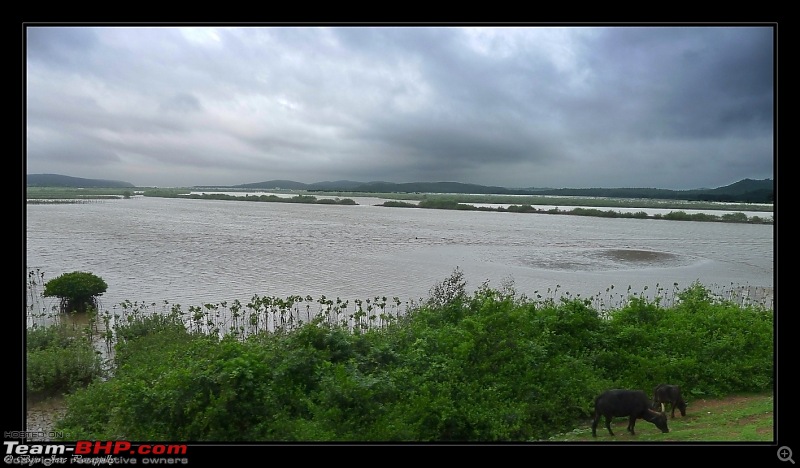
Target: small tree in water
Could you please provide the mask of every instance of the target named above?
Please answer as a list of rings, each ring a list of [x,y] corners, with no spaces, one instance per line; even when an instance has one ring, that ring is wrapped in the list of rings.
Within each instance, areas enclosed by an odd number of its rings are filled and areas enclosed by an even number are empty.
[[[60,297],[60,312],[78,311],[82,312],[87,310],[87,307],[96,308],[96,296],[102,295],[107,289],[107,284],[103,279],[91,273],[75,271],[77,272],[66,273],[45,283],[45,288],[43,294],[46,297]]]
[[[449,277],[443,281],[435,284],[429,291],[429,297],[426,304],[433,307],[442,307],[463,301],[467,296],[465,288],[466,284],[463,272],[457,267]]]

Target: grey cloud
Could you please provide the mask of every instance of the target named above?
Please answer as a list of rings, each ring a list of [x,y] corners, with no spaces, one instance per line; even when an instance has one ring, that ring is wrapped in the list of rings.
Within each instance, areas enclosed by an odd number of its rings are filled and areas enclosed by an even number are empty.
[[[78,27],[58,27],[34,26],[26,29],[26,48],[28,61],[43,63],[49,66],[58,66],[73,67],[81,65],[81,61],[78,57],[85,55],[93,49],[101,44],[101,40],[97,36],[93,29]]]
[[[190,112],[197,112],[202,111],[203,108],[200,102],[196,97],[189,93],[181,93],[179,92],[162,102],[159,107],[161,111],[185,113]]]
[[[120,172],[110,178],[146,185],[236,184],[280,177],[314,183],[312,177],[394,181],[445,180],[515,186],[656,186],[669,189],[711,185],[725,178],[762,178],[772,175],[774,90],[772,29],[768,27],[678,27],[475,28],[421,27],[225,27],[218,28],[120,27],[30,28],[27,33],[27,169],[76,163],[81,151],[58,152],[62,149],[83,146],[89,160],[108,162],[102,169]],[[92,164],[80,164],[78,177],[94,177]]]

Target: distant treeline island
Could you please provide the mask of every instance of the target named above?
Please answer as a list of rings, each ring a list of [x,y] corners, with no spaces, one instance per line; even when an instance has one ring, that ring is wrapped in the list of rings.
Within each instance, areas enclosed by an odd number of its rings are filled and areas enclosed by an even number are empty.
[[[83,203],[95,200],[127,198],[136,195],[153,197],[347,205],[357,205],[351,197],[372,197],[390,199],[378,205],[383,207],[418,208],[572,215],[614,218],[632,218],[772,224],[774,188],[772,179],[757,180],[747,179],[725,187],[680,191],[644,188],[596,189],[513,189],[447,182],[399,184],[380,182],[363,183],[344,181],[309,184],[279,180],[233,186],[170,188],[136,187],[126,182],[79,178],[50,174],[32,174],[27,176],[28,182],[26,193],[28,203]],[[227,193],[187,193],[199,190],[238,192],[267,190],[295,196],[280,196],[272,194],[238,196]],[[649,215],[645,212],[622,212],[598,207],[672,209],[670,213]],[[684,210],[724,210],[728,212],[720,216],[706,213],[688,213]],[[764,211],[766,216],[748,216],[739,211]],[[559,206],[577,206],[573,209],[547,208],[536,208],[536,205]],[[474,206],[470,203],[509,205],[505,207]]]

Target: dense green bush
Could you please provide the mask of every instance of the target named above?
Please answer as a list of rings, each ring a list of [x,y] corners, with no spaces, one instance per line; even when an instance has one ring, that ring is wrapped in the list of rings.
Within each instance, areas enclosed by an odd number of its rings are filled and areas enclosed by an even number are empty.
[[[118,438],[139,440],[248,441],[537,441],[582,425],[591,415],[594,396],[611,387],[637,388],[650,393],[655,385],[666,382],[683,386],[689,406],[694,396],[770,390],[773,383],[773,312],[759,307],[740,307],[718,299],[697,283],[679,294],[679,303],[666,309],[658,301],[632,296],[623,308],[600,315],[587,301],[569,298],[534,300],[518,296],[512,288],[494,289],[484,285],[469,295],[459,270],[431,289],[429,299],[383,327],[363,328],[317,318],[294,329],[239,336],[198,333],[154,318],[123,325],[117,350],[115,375],[107,381],[95,383],[67,397],[68,411],[56,428],[91,439]]]
[[[103,279],[91,273],[76,271],[69,273],[65,273],[46,282],[43,294],[44,297],[58,297],[61,299],[60,308],[61,312],[78,311],[86,311],[88,307],[96,308],[96,296],[101,295],[107,291],[107,284]]]
[[[177,309],[165,314],[152,314],[148,315],[134,314],[130,314],[126,315],[121,326],[116,327],[115,339],[120,343],[124,343],[146,335],[172,331],[181,334],[185,331],[185,325],[178,314]],[[123,307],[130,304],[129,302],[124,302]]]
[[[773,312],[760,307],[742,307],[733,303],[715,298],[708,289],[696,282],[678,294],[679,303],[670,309],[660,308],[657,303],[638,298],[631,300],[627,306],[613,313],[609,325],[613,354],[604,358],[603,365],[609,375],[616,376],[623,386],[643,386],[643,382],[680,384],[688,394],[719,396],[734,392],[760,391],[771,388],[774,374],[773,359]]]
[[[539,211],[537,208],[535,208],[529,204],[525,204],[523,205],[512,205],[508,206],[505,210],[509,212],[522,213],[535,213]]]
[[[385,201],[379,206],[388,207],[411,208],[416,208],[419,206],[415,203],[412,203],[400,201]]]
[[[417,206],[420,208],[437,209],[460,210],[478,210],[475,206],[467,204],[459,203],[455,201],[445,200],[436,200],[426,199],[420,201]]]
[[[26,391],[29,398],[40,399],[70,392],[87,385],[102,375],[102,363],[89,338],[82,332],[57,324],[46,327],[34,327],[27,330],[26,343]]]

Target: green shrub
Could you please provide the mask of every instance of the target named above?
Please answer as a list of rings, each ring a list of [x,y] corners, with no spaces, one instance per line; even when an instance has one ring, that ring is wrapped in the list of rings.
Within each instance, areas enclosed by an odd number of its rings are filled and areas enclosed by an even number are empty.
[[[35,327],[27,330],[26,377],[26,389],[28,397],[38,399],[69,393],[88,384],[103,375],[102,362],[90,339],[78,332],[61,325],[54,325],[47,327]]]
[[[111,379],[107,381],[95,381],[86,387],[71,394],[66,395],[64,400],[67,405],[68,411],[59,419],[55,421],[53,429],[55,433],[69,434],[71,440],[107,440],[120,439],[125,432],[119,426],[117,414],[107,412],[114,407],[105,402],[114,401],[119,394],[119,380]]]
[[[46,282],[43,297],[59,297],[61,300],[60,308],[62,312],[73,311],[85,311],[88,307],[92,307],[96,308],[96,297],[106,292],[107,288],[106,282],[101,278],[91,273],[75,271],[75,272],[63,274]]]
[[[82,338],[79,332],[60,324],[56,324],[48,326],[34,326],[26,330],[26,348],[28,352],[53,348],[65,348],[77,340]]]
[[[155,313],[150,315],[134,314],[127,315],[122,322],[116,325],[115,330],[118,342],[123,343],[139,337],[164,331],[175,331],[179,335],[185,334],[186,330],[184,324],[176,313],[162,314]]]
[[[386,327],[363,329],[320,317],[289,331],[265,332],[244,336],[192,333],[168,317],[143,319],[120,331],[115,374],[108,381],[93,384],[68,396],[68,410],[61,427],[87,439],[122,438],[141,440],[240,441],[536,441],[582,425],[590,417],[595,396],[609,387],[640,388],[648,393],[659,383],[679,384],[687,396],[770,390],[773,383],[773,313],[767,309],[738,307],[715,297],[698,282],[678,293],[679,303],[668,308],[634,295],[618,310],[600,315],[588,301],[568,298],[535,300],[517,296],[512,288],[494,289],[485,284],[469,295],[459,270],[431,289],[429,298]]]
[[[411,208],[417,208],[418,206],[417,204],[400,201],[385,201],[379,206],[388,207]]]

